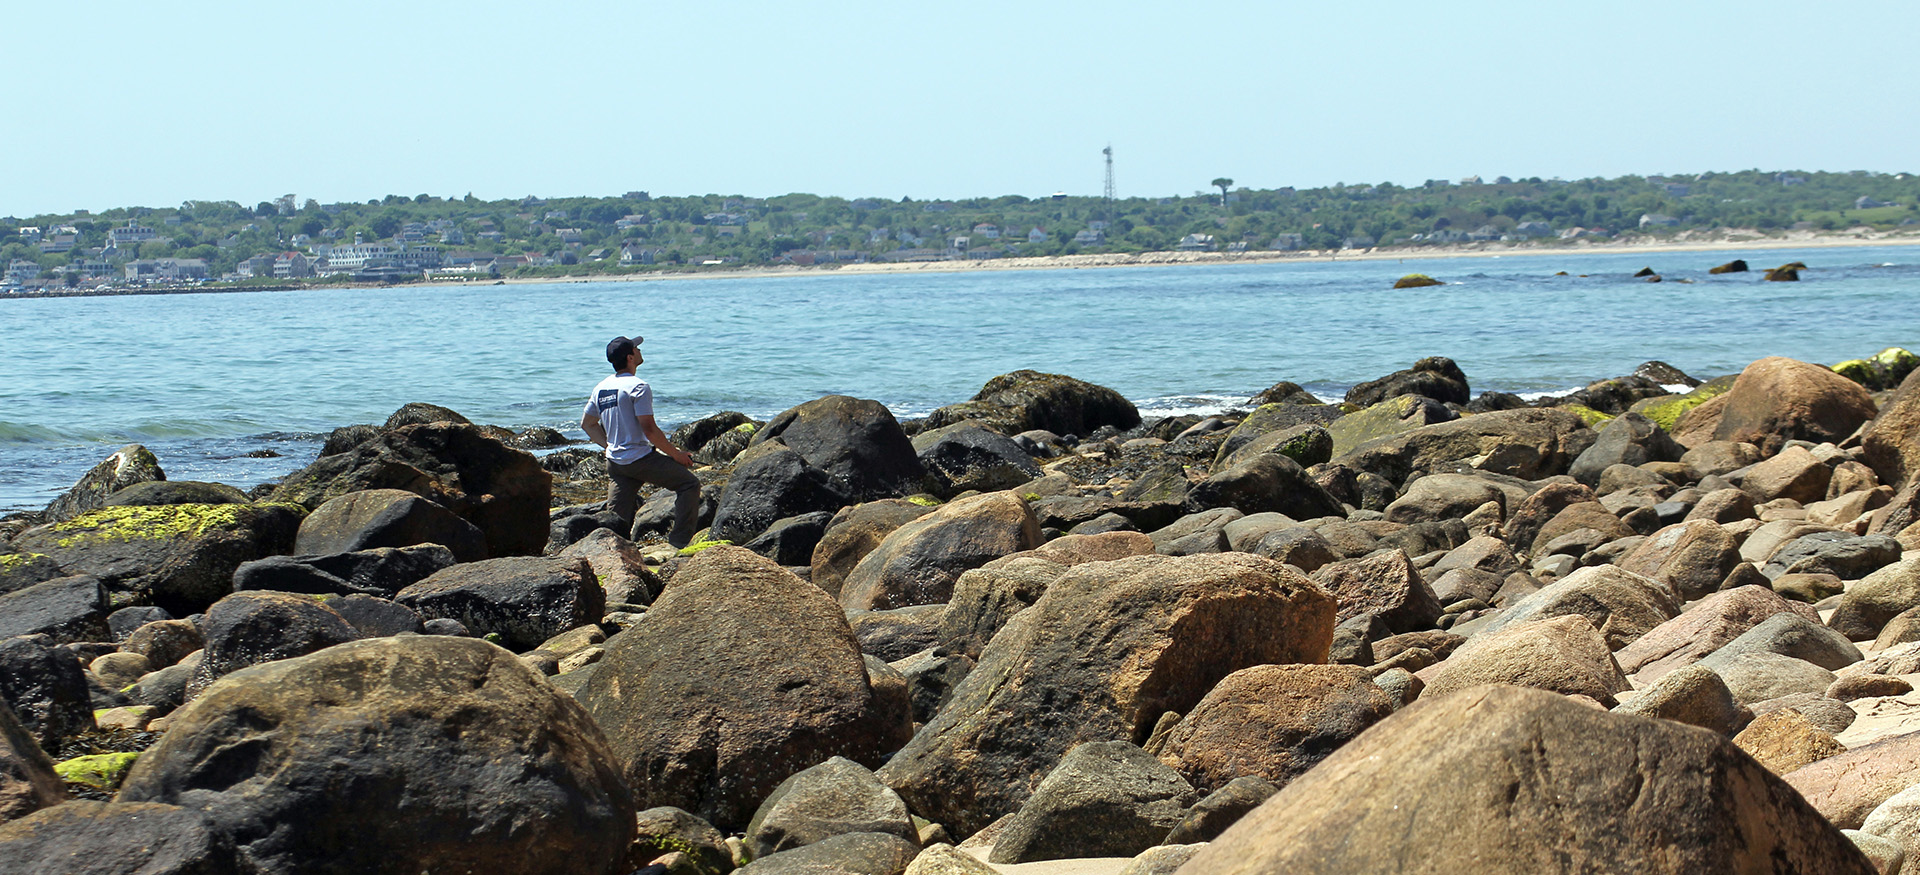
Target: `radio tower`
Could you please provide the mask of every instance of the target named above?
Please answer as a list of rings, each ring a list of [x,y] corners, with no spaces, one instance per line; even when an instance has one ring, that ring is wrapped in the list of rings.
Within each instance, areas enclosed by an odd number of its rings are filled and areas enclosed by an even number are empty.
[[[1106,218],[1110,223],[1115,217],[1116,188],[1114,178],[1113,159],[1113,151],[1109,143],[1103,150],[1105,159],[1104,196],[1106,208]]]

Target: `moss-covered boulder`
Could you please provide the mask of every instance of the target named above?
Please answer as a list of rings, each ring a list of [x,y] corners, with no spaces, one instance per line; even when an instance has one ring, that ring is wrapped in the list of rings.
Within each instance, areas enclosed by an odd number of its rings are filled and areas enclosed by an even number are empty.
[[[114,492],[101,506],[150,506],[188,504],[244,504],[252,501],[245,493],[229,484],[205,482],[152,480],[139,483]]]
[[[1332,439],[1331,456],[1338,457],[1369,441],[1405,433],[1425,426],[1455,420],[1457,415],[1432,398],[1419,395],[1399,395],[1333,421],[1326,426]]]
[[[1335,458],[1335,463],[1382,477],[1395,484],[1403,483],[1413,471],[1433,471],[1440,465],[1468,461],[1481,470],[1533,480],[1565,472],[1578,455],[1597,437],[1580,417],[1560,409],[1529,408],[1483,413],[1370,440]]]
[[[1730,273],[1748,272],[1749,268],[1748,263],[1741,259],[1737,259],[1709,269],[1709,274],[1714,275],[1718,275]]]
[[[1674,431],[1680,417],[1697,406],[1723,394],[1732,387],[1738,375],[1728,375],[1705,382],[1685,394],[1645,398],[1634,403],[1628,410],[1644,415],[1669,433]]]
[[[46,509],[47,519],[54,521],[63,521],[90,510],[103,506],[113,493],[138,483],[167,479],[156,457],[142,445],[131,444],[122,448],[88,471],[73,487],[50,503]]]
[[[1393,289],[1400,289],[1417,288],[1444,285],[1443,282],[1424,274],[1414,273],[1405,275],[1394,282]]]
[[[184,504],[100,508],[61,522],[33,528],[16,538],[17,547],[46,555],[69,572],[95,576],[107,586],[113,605],[156,604],[181,617],[199,612],[231,590],[234,571],[244,562],[291,551],[305,508],[295,504]]]
[[[1881,391],[1895,387],[1920,364],[1920,358],[1904,348],[1890,347],[1869,358],[1842,361],[1831,366],[1832,370],[1872,391]]]
[[[1265,435],[1305,425],[1325,426],[1347,414],[1339,406],[1323,404],[1276,403],[1264,404],[1249,412],[1228,434],[1215,455],[1214,466],[1219,467],[1230,457],[1253,441]]]
[[[1255,395],[1247,402],[1247,406],[1256,408],[1270,404],[1280,404],[1306,406],[1318,406],[1326,404],[1322,400],[1297,384],[1290,381],[1281,381]]]
[[[1465,405],[1470,399],[1470,386],[1464,373],[1452,359],[1442,356],[1430,356],[1419,360],[1411,367],[1352,387],[1345,396],[1347,403],[1366,407],[1402,395],[1420,395],[1440,402]]]
[[[0,595],[21,590],[39,583],[66,575],[59,564],[46,555],[27,551],[0,552]]]
[[[298,503],[310,509],[340,495],[370,489],[401,489],[423,496],[477,526],[485,535],[488,556],[537,555],[546,547],[553,478],[532,455],[506,445],[477,426],[448,422],[430,422],[390,429],[344,452],[323,457],[287,478],[272,494],[273,501]]]
[[[1799,270],[1804,269],[1805,265],[1799,262],[1789,264],[1767,270],[1764,275],[1765,280],[1771,282],[1796,282],[1800,280]]]
[[[938,408],[927,419],[927,428],[936,428],[966,420],[980,420],[1004,434],[1012,435],[1040,428],[1061,435],[1087,436],[1104,425],[1126,431],[1141,422],[1137,408],[1117,391],[1062,375],[1020,370],[991,379],[970,401]]]
[[[64,781],[70,784],[79,784],[94,790],[112,793],[118,790],[140,755],[135,752],[111,752],[76,757],[54,764],[55,773]]]

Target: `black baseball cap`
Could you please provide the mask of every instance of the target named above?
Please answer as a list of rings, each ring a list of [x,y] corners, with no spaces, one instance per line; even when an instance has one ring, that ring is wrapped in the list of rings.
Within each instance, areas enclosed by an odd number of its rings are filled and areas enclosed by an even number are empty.
[[[607,358],[611,364],[618,366],[624,364],[627,358],[644,341],[641,336],[636,335],[630,338],[624,336],[616,337],[609,342],[606,349]]]

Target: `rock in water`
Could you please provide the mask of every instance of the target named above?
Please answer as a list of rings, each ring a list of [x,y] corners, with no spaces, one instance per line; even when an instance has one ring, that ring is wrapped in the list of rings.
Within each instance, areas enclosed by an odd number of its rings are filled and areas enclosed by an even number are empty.
[[[1467,378],[1455,362],[1448,357],[1434,356],[1420,359],[1412,367],[1378,379],[1358,384],[1348,391],[1345,400],[1350,403],[1367,406],[1401,395],[1416,394],[1442,402],[1466,404],[1471,397]]]
[[[574,873],[610,871],[635,834],[635,809],[600,730],[581,707],[501,648],[473,639],[420,636],[363,640],[234,672],[176,715],[161,741],[141,756],[118,796],[121,802],[162,802],[199,810],[234,840],[247,871],[395,873],[491,871]]]
[[[132,444],[122,448],[87,472],[72,488],[49,504],[45,511],[47,520],[55,522],[64,521],[87,511],[102,507],[113,493],[142,482],[164,481],[166,477],[155,456],[142,445]]]
[[[1141,418],[1136,407],[1117,391],[1062,375],[1020,370],[991,379],[970,401],[938,408],[927,419],[927,428],[937,428],[967,420],[978,420],[1008,436],[1039,428],[1060,435],[1086,436],[1105,425],[1124,431],[1140,424]]]
[[[510,447],[488,435],[481,427],[451,422],[432,422],[391,429],[344,452],[321,457],[304,469],[289,476],[273,495],[273,500],[295,502],[314,509],[335,496],[368,489],[401,489],[421,495],[478,527],[486,536],[487,556],[538,555],[546,544],[553,477],[530,454]]]
[[[1850,842],[1791,789],[1719,735],[1665,721],[1604,713],[1550,693],[1507,687],[1485,687],[1438,699],[1422,698],[1341,749],[1252,812],[1195,856],[1182,871],[1227,875],[1308,871],[1328,875],[1389,872],[1476,873],[1602,872],[1641,875],[1711,872],[1868,874],[1876,871]]]
[[[639,625],[608,640],[605,654],[578,697],[604,729],[640,804],[646,807],[669,805],[697,814],[723,830],[740,830],[763,799],[785,778],[836,755],[870,765],[903,742],[880,717],[860,647],[837,602],[769,560],[742,548],[721,546],[702,550],[683,565]]]
[[[1736,259],[1729,262],[1709,269],[1709,274],[1716,275],[1731,273],[1748,272],[1749,268],[1748,263],[1741,259]]]
[[[1392,288],[1397,289],[1417,288],[1444,285],[1444,283],[1429,276],[1422,274],[1415,273],[1406,275],[1395,281]]]
[[[1232,672],[1256,664],[1325,663],[1333,635],[1335,601],[1308,579],[1280,563],[1245,554],[1227,553],[1181,557],[1141,556],[1074,566],[1052,582],[1034,605],[1013,615],[983,651],[979,663],[954,692],[951,702],[878,772],[919,813],[967,836],[1020,806],[1067,749],[1082,741],[1145,741],[1157,721],[1168,711],[1187,713],[1215,683]]]

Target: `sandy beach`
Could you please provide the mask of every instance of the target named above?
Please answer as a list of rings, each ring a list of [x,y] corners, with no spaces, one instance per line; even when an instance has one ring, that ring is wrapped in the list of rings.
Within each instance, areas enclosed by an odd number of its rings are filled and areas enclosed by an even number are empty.
[[[856,274],[933,273],[984,271],[1086,269],[1152,266],[1275,263],[1326,261],[1396,261],[1483,257],[1545,257],[1597,253],[1732,253],[1792,249],[1920,245],[1920,230],[1879,232],[1790,232],[1782,236],[1766,236],[1751,232],[1683,232],[1670,239],[1546,241],[1516,244],[1494,242],[1415,247],[1385,247],[1361,250],[1326,250],[1219,252],[1162,251],[1131,254],[1110,253],[924,262],[873,262],[804,266],[764,266],[679,272],[547,278],[510,278],[494,281],[510,285],[588,282],[617,282],[819,275],[823,273]]]

